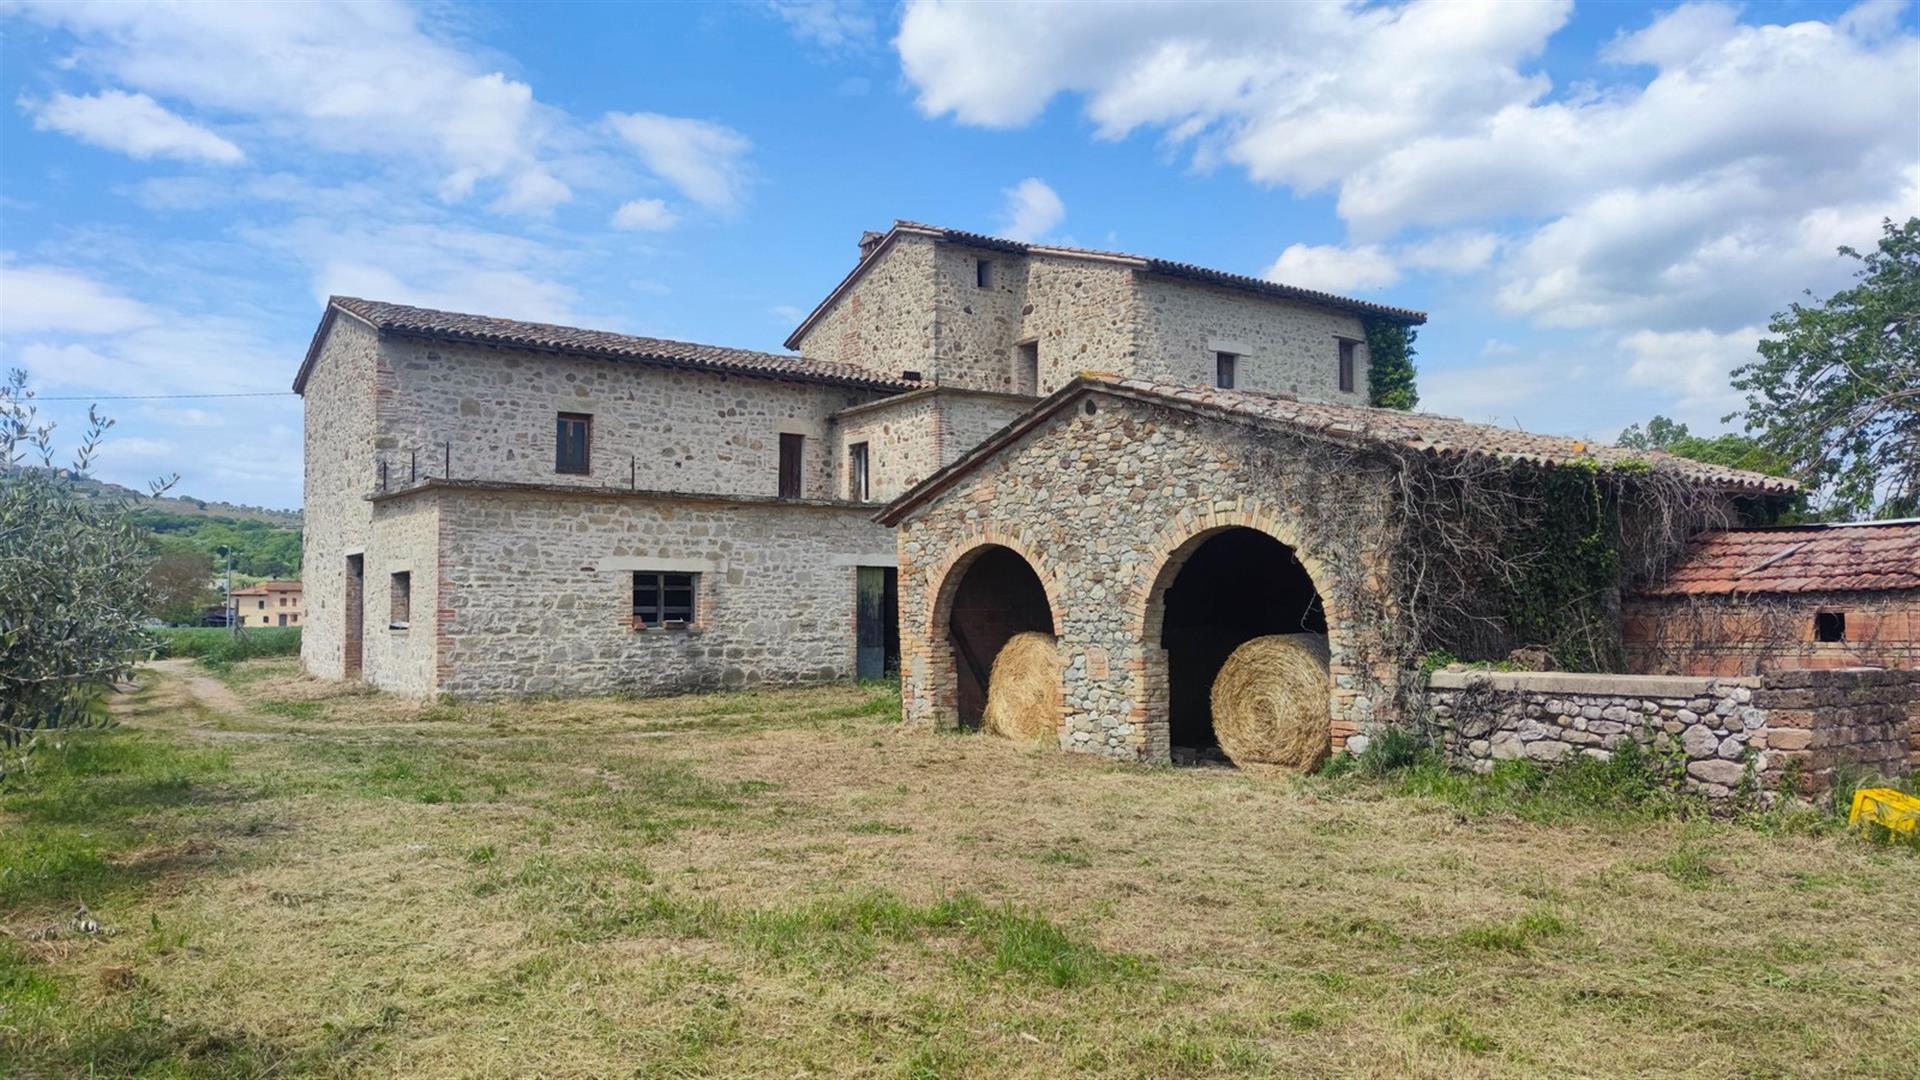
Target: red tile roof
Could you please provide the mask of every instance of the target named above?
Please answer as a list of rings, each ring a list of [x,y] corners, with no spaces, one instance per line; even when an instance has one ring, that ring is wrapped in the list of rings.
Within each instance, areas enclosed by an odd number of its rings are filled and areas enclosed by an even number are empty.
[[[1920,518],[1894,521],[1726,530],[1707,534],[1695,543],[1662,583],[1642,592],[1654,596],[1900,590],[1920,589]]]
[[[1394,445],[1436,456],[1474,457],[1552,465],[1589,463],[1605,467],[1638,463],[1700,485],[1743,492],[1783,494],[1797,489],[1791,480],[1699,462],[1656,451],[1638,451],[1569,437],[1537,434],[1430,414],[1296,399],[1290,395],[1161,384],[1088,372],[1044,400],[1013,423],[895,500],[877,519],[895,525],[915,505],[935,495],[959,477],[1046,418],[1085,394],[1104,393],[1243,422],[1272,426],[1350,444]]]
[[[446,311],[334,295],[329,301],[327,319],[337,310],[345,312],[382,332],[441,340],[514,347],[597,358],[734,373],[767,378],[893,391],[910,389],[919,385],[853,365],[809,358]],[[317,334],[292,388],[301,392],[316,357],[321,334]]]
[[[840,295],[871,267],[898,234],[918,235],[974,247],[1013,252],[1122,262],[1154,274],[1187,279],[1407,324],[1425,324],[1427,317],[1424,312],[1348,297],[1186,263],[1126,253],[1024,242],[905,220],[898,220],[867,249],[853,269],[808,315],[784,342],[790,348],[799,348],[798,341]]]

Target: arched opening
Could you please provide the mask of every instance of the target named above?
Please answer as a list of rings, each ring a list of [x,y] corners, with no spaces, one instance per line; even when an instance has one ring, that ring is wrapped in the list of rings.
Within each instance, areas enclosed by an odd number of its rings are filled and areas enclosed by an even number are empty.
[[[995,657],[1011,636],[1025,631],[1056,632],[1046,591],[1037,573],[1020,554],[1005,546],[987,545],[954,572],[961,575],[953,589],[947,628],[953,651],[958,718],[962,727],[978,728],[984,711],[989,674]]]
[[[1171,560],[1166,571],[1174,575],[1164,594],[1160,642],[1166,653],[1169,746],[1174,763],[1223,762],[1214,733],[1210,697],[1215,676],[1236,647],[1257,636],[1291,633],[1327,633],[1327,620],[1315,584],[1291,547],[1256,529],[1231,526],[1199,538],[1183,560]]]

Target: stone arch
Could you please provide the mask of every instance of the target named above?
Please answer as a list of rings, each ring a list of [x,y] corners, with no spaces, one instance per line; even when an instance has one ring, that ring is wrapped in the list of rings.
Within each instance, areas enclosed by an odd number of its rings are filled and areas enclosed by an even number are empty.
[[[1314,552],[1298,543],[1299,531],[1290,517],[1258,502],[1245,502],[1233,507],[1179,517],[1148,546],[1131,608],[1133,640],[1137,650],[1133,721],[1143,759],[1169,761],[1172,749],[1170,716],[1173,703],[1168,649],[1163,645],[1168,593],[1195,554],[1215,539],[1237,531],[1250,531],[1289,551],[1314,595],[1324,621],[1333,662],[1327,685],[1336,743],[1344,740],[1347,692],[1340,687],[1343,656],[1351,631],[1336,579]]]
[[[950,728],[978,723],[978,710],[984,703],[986,674],[998,649],[1011,634],[1023,630],[1041,630],[1060,635],[1063,616],[1057,579],[1044,562],[1034,556],[1032,547],[1022,536],[986,528],[957,544],[930,572],[927,580],[934,588],[922,639],[937,644],[926,658],[928,688],[932,696],[935,726]],[[955,607],[963,602],[963,587],[981,584],[976,572],[1017,576],[1013,562],[1031,575],[1035,593],[1028,598],[1015,581],[990,582],[984,587],[1014,590],[1005,603],[995,605],[998,618],[968,625],[969,611]]]

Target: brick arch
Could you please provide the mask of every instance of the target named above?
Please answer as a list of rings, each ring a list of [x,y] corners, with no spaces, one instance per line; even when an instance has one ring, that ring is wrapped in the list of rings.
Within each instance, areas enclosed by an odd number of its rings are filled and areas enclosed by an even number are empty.
[[[933,726],[952,729],[960,725],[958,664],[947,631],[957,590],[975,560],[994,547],[1006,548],[1021,558],[1040,582],[1057,639],[1062,636],[1064,616],[1058,579],[1051,566],[1034,555],[1034,546],[1023,533],[988,526],[974,529],[955,542],[945,556],[927,569],[924,578],[930,600],[921,640],[936,644],[923,658],[926,668],[924,689],[928,696]],[[1066,694],[1064,676],[1055,702],[1056,714],[1064,721]]]
[[[1329,648],[1333,658],[1328,683],[1331,726],[1337,749],[1350,725],[1344,717],[1346,695],[1338,686],[1341,661],[1351,629],[1338,592],[1327,587],[1337,581],[1317,554],[1298,543],[1299,527],[1289,515],[1259,501],[1247,501],[1232,509],[1217,509],[1179,518],[1156,536],[1143,552],[1143,578],[1137,580],[1130,598],[1131,632],[1136,653],[1132,719],[1141,757],[1162,762],[1170,756],[1168,657],[1160,642],[1167,592],[1192,554],[1206,541],[1230,528],[1247,528],[1261,533],[1290,548],[1313,584],[1327,622]]]

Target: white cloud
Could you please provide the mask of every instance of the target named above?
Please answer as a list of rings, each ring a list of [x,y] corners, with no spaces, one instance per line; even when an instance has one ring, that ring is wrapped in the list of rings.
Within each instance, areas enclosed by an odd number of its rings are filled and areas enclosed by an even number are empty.
[[[1394,258],[1376,246],[1349,248],[1333,245],[1308,245],[1296,243],[1286,248],[1266,272],[1266,279],[1285,284],[1333,292],[1366,291],[1394,284],[1400,275]]]
[[[448,201],[468,198],[481,183],[498,186],[493,203],[500,211],[543,213],[567,195],[554,174],[582,136],[564,115],[535,101],[530,86],[492,69],[436,28],[424,24],[413,6],[392,1],[339,5],[252,5],[244,9],[217,3],[80,5],[29,0],[9,9],[23,18],[67,31],[79,42],[69,55],[71,70],[139,91],[115,98],[115,90],[88,99],[96,136],[112,116],[124,117],[145,103],[166,118],[152,98],[184,102],[201,111],[243,118],[261,138],[286,140],[320,151],[377,156],[405,169],[422,163],[437,174],[436,188]],[[148,138],[169,137],[176,148],[198,146],[202,158],[223,153],[217,136],[189,143],[191,125],[172,116],[173,125]],[[127,133],[118,147],[133,152],[134,136]]]
[[[611,223],[615,228],[627,230],[654,231],[670,229],[678,222],[678,217],[662,199],[643,198],[629,201],[621,205],[612,216]]]
[[[1052,231],[1066,218],[1065,204],[1052,188],[1039,178],[1030,177],[1003,191],[1005,200],[999,234],[1013,240],[1038,241]]]
[[[747,181],[743,159],[752,146],[747,137],[718,123],[651,113],[610,113],[607,118],[615,131],[639,153],[647,168],[703,207],[724,213],[739,209]]]
[[[112,334],[152,324],[156,315],[143,305],[82,274],[69,270],[46,266],[20,266],[0,262],[0,334],[9,335],[45,332],[88,334]]]
[[[1487,423],[1510,424],[1516,413],[1558,383],[1550,366],[1545,362],[1524,361],[1520,362],[1482,365],[1474,368],[1422,372],[1419,381],[1422,410]]]
[[[1451,273],[1464,273],[1483,269],[1490,263],[1500,245],[1499,237],[1487,231],[1462,231],[1434,237],[1402,248],[1398,257],[1405,265]]]
[[[861,49],[871,45],[877,31],[877,22],[871,8],[855,0],[766,0],[766,7],[788,25],[791,32],[802,40],[831,51]]]
[[[769,308],[769,314],[781,323],[789,325],[795,324],[804,319],[808,310],[794,305],[781,304]]]
[[[160,157],[225,164],[239,163],[245,156],[239,147],[230,141],[171,112],[145,94],[108,90],[93,95],[79,96],[57,93],[42,101],[23,101],[23,106],[32,117],[36,130],[55,130],[102,148],[115,150],[141,160]]]
[[[1630,384],[1660,390],[1669,395],[1681,419],[1718,425],[1720,418],[1744,405],[1744,396],[1729,386],[1730,371],[1757,358],[1756,347],[1764,332],[1760,326],[1747,326],[1723,334],[1700,329],[1666,332],[1641,330],[1621,338],[1620,348],[1631,360],[1624,377]]]

